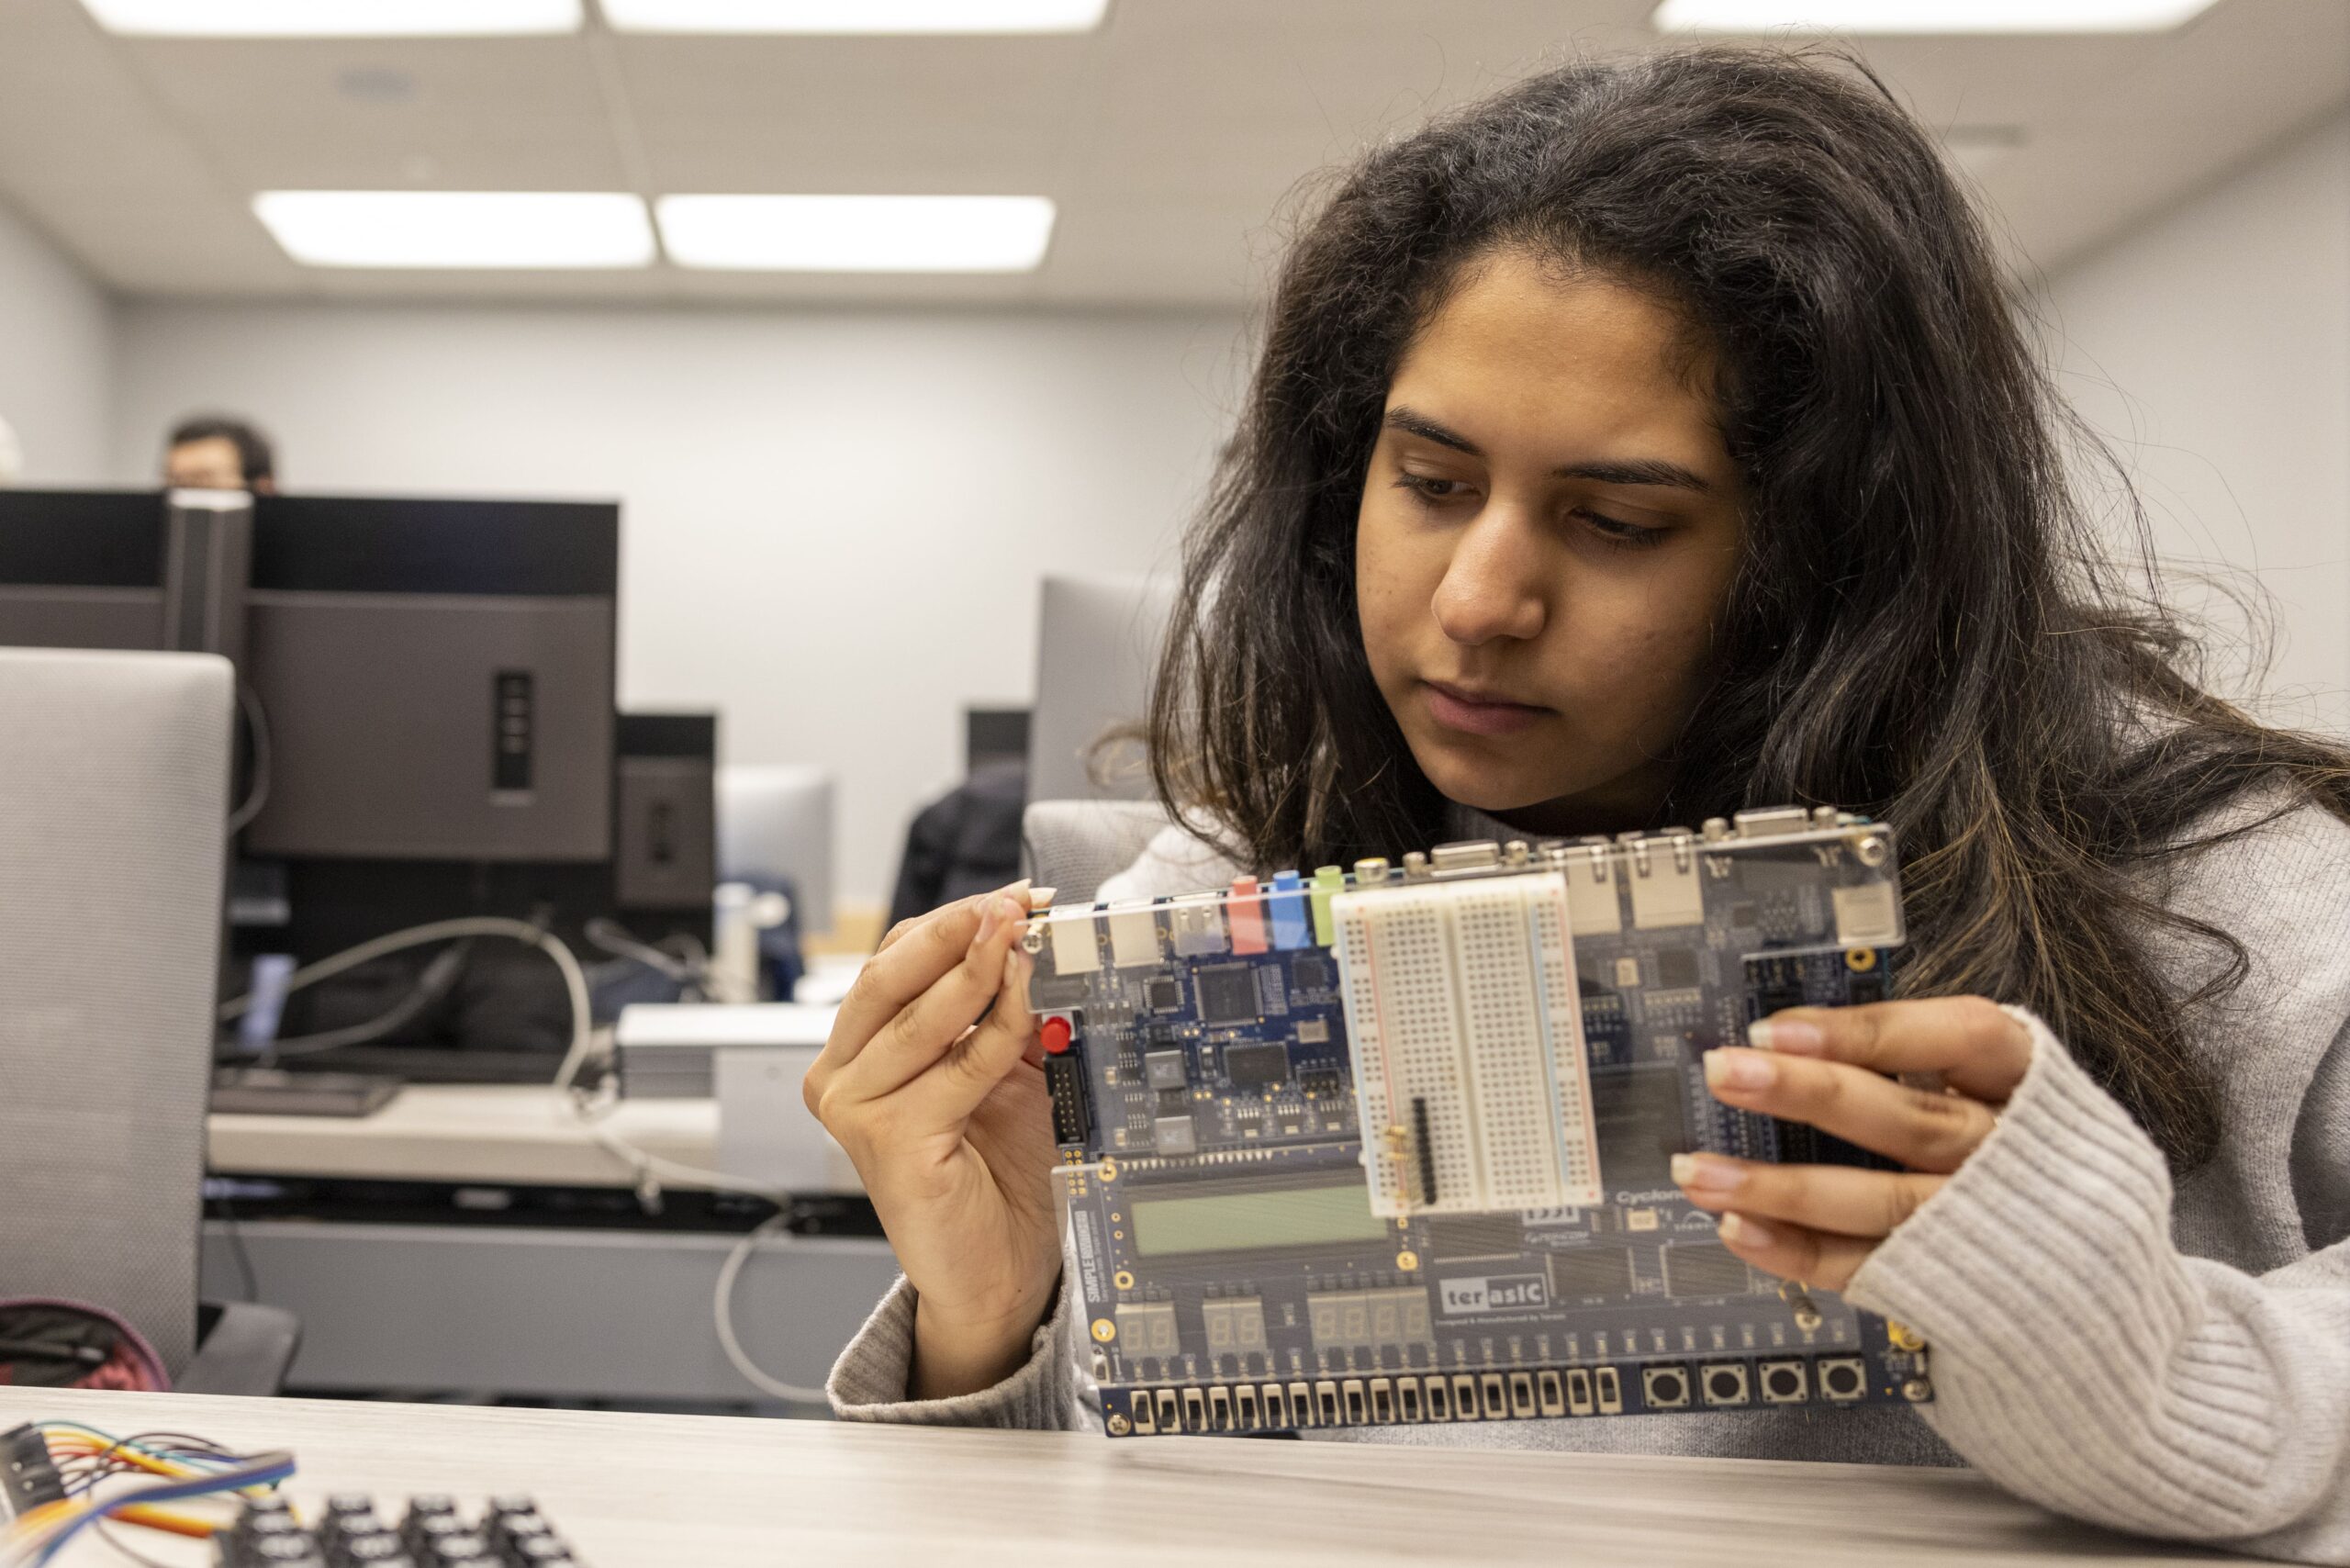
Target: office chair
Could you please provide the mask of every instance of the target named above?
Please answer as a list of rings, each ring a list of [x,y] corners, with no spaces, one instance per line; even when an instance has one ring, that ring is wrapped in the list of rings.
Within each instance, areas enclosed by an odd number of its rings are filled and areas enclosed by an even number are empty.
[[[1035,886],[1054,888],[1057,904],[1091,902],[1100,883],[1127,868],[1169,819],[1157,801],[1102,800],[1035,801],[1026,807],[1023,820],[1023,867]]]
[[[299,1340],[293,1315],[252,1304],[199,1304],[196,1279],[206,1123],[220,965],[233,690],[230,665],[212,655],[0,649],[0,1296],[62,1297],[107,1308],[130,1322],[152,1345],[181,1392],[276,1393]]]
[[[1144,799],[1153,792],[1139,745],[1104,737],[1143,717],[1173,604],[1174,586],[1165,578],[1117,577],[1094,578],[1048,575],[1040,582],[1036,696],[1029,733],[1028,793],[1033,800]]]

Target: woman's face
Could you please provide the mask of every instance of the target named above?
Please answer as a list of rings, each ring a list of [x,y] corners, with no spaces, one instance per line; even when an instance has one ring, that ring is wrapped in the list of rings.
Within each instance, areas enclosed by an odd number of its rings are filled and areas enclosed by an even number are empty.
[[[1710,357],[1694,349],[1686,322],[1658,298],[1596,274],[1566,274],[1520,252],[1503,251],[1472,267],[1405,353],[1388,393],[1383,425],[1365,475],[1357,531],[1358,612],[1371,670],[1422,770],[1446,797],[1545,834],[1602,831],[1639,822],[1658,801],[1671,749],[1707,678],[1712,631],[1740,556],[1740,480],[1715,425]]]

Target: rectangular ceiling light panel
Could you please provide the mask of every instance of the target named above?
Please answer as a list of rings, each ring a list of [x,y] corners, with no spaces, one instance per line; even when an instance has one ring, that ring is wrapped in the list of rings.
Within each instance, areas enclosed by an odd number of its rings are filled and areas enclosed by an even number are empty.
[[[643,200],[631,194],[375,191],[280,191],[262,193],[253,202],[255,213],[291,258],[307,265],[325,267],[441,269],[619,269],[648,266],[657,253]]]
[[[563,34],[577,31],[583,22],[581,0],[82,0],[95,21],[114,33],[139,36],[193,38],[330,38],[463,37]]]
[[[681,266],[714,270],[856,273],[1016,273],[1040,266],[1049,243],[1056,210],[1052,201],[1039,196],[939,196],[707,195],[663,196],[656,204],[662,241],[670,261]]]
[[[1761,34],[1785,29],[1868,35],[2062,34],[2160,31],[2179,27],[2210,7],[2216,0],[1663,0],[1651,18],[1660,32]]]
[[[925,34],[1080,33],[1101,26],[1110,0],[601,0],[606,22],[619,31],[721,34],[822,34],[843,35]]]

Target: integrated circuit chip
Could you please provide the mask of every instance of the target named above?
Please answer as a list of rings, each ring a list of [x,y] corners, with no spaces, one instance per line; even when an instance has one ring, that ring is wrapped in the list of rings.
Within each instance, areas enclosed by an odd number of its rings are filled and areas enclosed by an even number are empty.
[[[1228,1026],[1255,1021],[1259,1017],[1258,988],[1253,967],[1236,964],[1204,967],[1196,971],[1200,1013],[1203,1022],[1212,1026]]]
[[[1187,1114],[1155,1117],[1152,1124],[1155,1148],[1159,1154],[1171,1156],[1191,1155],[1197,1151],[1197,1130],[1193,1119]]]
[[[1285,1046],[1273,1042],[1237,1043],[1225,1047],[1224,1054],[1225,1075],[1237,1088],[1259,1088],[1286,1081],[1290,1075],[1289,1053]]]

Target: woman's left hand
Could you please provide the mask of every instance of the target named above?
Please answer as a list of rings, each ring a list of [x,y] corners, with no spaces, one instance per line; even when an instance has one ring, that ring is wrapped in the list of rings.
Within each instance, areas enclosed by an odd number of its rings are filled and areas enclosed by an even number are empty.
[[[1810,1126],[1902,1164],[1901,1172],[1822,1165],[1776,1165],[1702,1153],[1674,1156],[1673,1178],[1693,1204],[1721,1215],[1720,1239],[1757,1269],[1807,1284],[1841,1292],[1880,1242],[1931,1196],[1991,1133],[2001,1107],[2020,1084],[2031,1061],[2032,1039],[2024,1026],[1985,998],[1961,997],[1903,1001],[1845,1008],[1799,1008],[1778,1013],[1749,1031],[1755,1048],[1724,1047],[1706,1054],[1707,1085],[1722,1103]],[[1895,1074],[1940,1074],[1948,1089],[1938,1092],[1895,1082]]]

